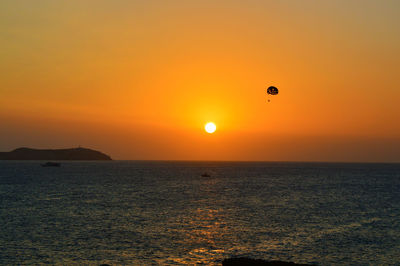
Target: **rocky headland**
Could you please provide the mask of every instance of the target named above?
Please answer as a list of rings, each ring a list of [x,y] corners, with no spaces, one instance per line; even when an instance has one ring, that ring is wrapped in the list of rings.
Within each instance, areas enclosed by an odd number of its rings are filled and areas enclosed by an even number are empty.
[[[80,147],[79,148],[61,149],[36,149],[28,148],[22,147],[24,148],[18,148],[12,151],[8,152],[0,152],[0,160],[112,160],[111,157],[99,151],[94,150]]]

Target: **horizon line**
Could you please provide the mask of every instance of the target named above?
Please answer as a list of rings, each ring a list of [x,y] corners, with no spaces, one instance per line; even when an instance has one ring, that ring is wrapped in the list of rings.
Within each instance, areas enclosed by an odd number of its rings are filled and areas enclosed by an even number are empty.
[[[232,162],[245,163],[249,162],[262,163],[345,163],[354,164],[358,163],[363,164],[367,163],[374,164],[400,164],[400,161],[311,161],[307,161],[285,160],[231,160],[202,160],[172,159],[113,159],[110,161],[127,161],[150,162]]]

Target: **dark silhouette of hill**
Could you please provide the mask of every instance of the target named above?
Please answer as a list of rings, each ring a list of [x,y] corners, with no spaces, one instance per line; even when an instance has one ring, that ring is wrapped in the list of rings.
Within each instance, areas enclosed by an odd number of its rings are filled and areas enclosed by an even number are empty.
[[[101,152],[94,150],[78,147],[80,148],[62,149],[34,149],[28,148],[22,147],[24,148],[18,148],[12,151],[8,152],[0,152],[0,160],[112,160],[111,157]]]

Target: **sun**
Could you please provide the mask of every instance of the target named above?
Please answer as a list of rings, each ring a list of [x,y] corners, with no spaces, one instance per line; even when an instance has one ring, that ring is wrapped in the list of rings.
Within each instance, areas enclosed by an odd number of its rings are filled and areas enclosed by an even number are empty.
[[[215,132],[216,130],[216,125],[212,122],[210,122],[205,125],[205,130],[206,132],[211,134]]]

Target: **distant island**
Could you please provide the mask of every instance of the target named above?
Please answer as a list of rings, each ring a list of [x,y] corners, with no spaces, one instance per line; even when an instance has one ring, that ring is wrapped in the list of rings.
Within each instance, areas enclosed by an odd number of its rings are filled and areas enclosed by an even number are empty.
[[[18,148],[12,151],[8,152],[0,152],[0,160],[112,160],[111,157],[101,152],[95,150],[84,148],[78,147],[80,148],[60,149],[36,149],[28,148],[22,147],[24,148]]]

